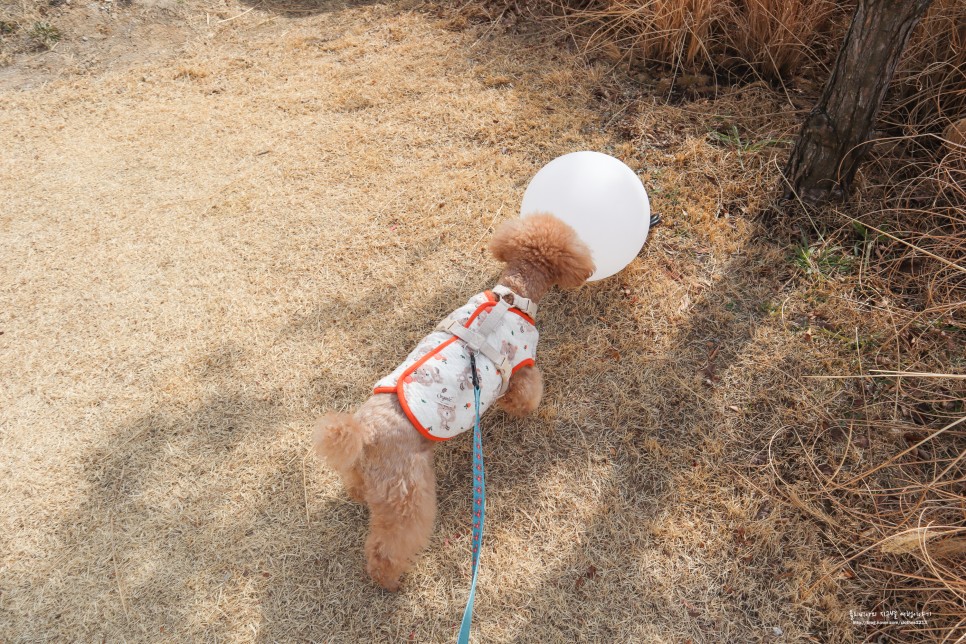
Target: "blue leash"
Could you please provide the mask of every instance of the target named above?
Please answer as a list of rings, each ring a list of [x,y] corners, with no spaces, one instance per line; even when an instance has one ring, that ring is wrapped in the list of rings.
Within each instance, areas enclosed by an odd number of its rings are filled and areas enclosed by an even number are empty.
[[[471,627],[473,607],[474,602],[485,513],[485,485],[480,425],[480,387],[476,369],[475,354],[470,352],[471,373],[474,387],[475,405],[474,439],[473,452],[473,486],[472,573],[471,587],[461,624],[457,644],[468,644]]]

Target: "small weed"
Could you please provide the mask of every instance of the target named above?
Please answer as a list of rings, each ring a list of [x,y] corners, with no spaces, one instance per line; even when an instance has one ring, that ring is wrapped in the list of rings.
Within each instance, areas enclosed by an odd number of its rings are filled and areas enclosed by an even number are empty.
[[[732,125],[730,130],[721,131],[717,130],[713,130],[707,134],[712,141],[728,146],[741,148],[743,142],[736,126]]]
[[[775,315],[779,313],[781,308],[776,302],[769,300],[759,302],[758,307],[759,312],[765,315],[771,316]]]
[[[755,142],[748,140],[743,140],[736,125],[732,125],[729,130],[723,131],[714,130],[708,133],[709,138],[713,141],[728,147],[734,148],[740,152],[745,153],[753,153],[772,146],[789,144],[790,140],[782,139],[770,138]]]
[[[745,170],[743,157],[747,154],[754,154],[770,147],[789,144],[789,140],[783,139],[769,138],[754,142],[749,139],[743,139],[737,127],[733,125],[724,131],[714,129],[707,134],[711,142],[720,146],[733,149],[738,152],[737,159],[741,168]]]
[[[870,351],[878,347],[879,343],[873,337],[855,337],[846,335],[820,325],[811,328],[819,334],[824,335],[840,343],[845,347],[851,348],[860,351]]]
[[[58,28],[47,22],[36,22],[30,30],[29,35],[39,49],[48,50],[61,39],[62,34]]]
[[[837,275],[851,274],[856,258],[845,252],[843,248],[837,246],[827,248],[820,245],[810,245],[803,243],[795,248],[792,261],[797,266],[807,275],[827,279]]]
[[[17,25],[11,22],[0,20],[0,36],[12,34],[16,31]]]
[[[669,188],[664,188],[655,186],[650,189],[650,194],[654,197],[662,199],[665,203],[666,206],[679,206],[682,190],[678,187],[673,186]]]
[[[872,236],[871,231],[867,226],[858,221],[852,221],[852,227],[858,238],[860,240],[863,242],[869,241]]]
[[[814,265],[813,256],[817,251],[816,247],[803,244],[795,248],[792,260],[794,264],[807,274],[810,274]]]

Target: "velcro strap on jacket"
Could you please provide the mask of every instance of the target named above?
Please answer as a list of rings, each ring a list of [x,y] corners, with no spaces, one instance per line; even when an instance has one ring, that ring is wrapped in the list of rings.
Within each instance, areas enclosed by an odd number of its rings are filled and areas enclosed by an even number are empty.
[[[502,285],[496,285],[491,291],[499,297],[500,301],[507,301],[510,306],[525,313],[530,317],[535,319],[538,309],[538,305],[531,300],[520,296],[507,287]]]
[[[508,388],[512,370],[512,366],[508,357],[502,354],[498,348],[488,341],[488,336],[499,323],[510,307],[507,303],[501,301],[494,306],[477,330],[469,329],[453,319],[443,321],[437,326],[437,330],[448,332],[462,340],[470,348],[481,353],[495,364],[502,381],[498,396],[502,396]]]
[[[489,309],[487,315],[480,324],[476,330],[480,335],[486,338],[502,323],[503,319],[511,307],[510,303],[504,299],[500,299],[493,307]]]

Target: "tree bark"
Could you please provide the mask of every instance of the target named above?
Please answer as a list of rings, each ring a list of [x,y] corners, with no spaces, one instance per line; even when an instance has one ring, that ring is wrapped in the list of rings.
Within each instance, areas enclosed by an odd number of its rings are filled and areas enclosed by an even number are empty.
[[[834,199],[842,199],[848,194],[857,169],[868,148],[866,144],[902,53],[915,27],[933,0],[859,0],[849,29],[840,48],[834,67],[819,102],[806,118],[784,171],[787,182],[785,199],[798,197],[808,206],[817,206]]]

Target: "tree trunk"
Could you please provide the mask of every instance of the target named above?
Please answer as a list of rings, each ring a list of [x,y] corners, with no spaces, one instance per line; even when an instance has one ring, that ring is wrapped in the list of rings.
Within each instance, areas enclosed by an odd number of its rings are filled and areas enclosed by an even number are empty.
[[[850,26],[839,51],[834,67],[819,102],[806,119],[784,171],[787,182],[785,199],[798,197],[807,205],[816,206],[834,199],[843,199],[848,193],[857,169],[868,148],[866,144],[902,53],[913,30],[933,0],[859,0]]]

